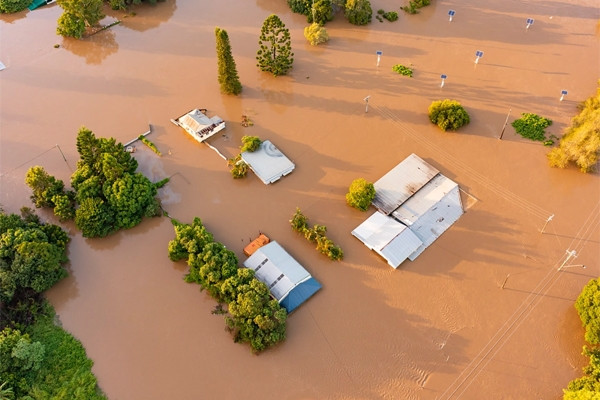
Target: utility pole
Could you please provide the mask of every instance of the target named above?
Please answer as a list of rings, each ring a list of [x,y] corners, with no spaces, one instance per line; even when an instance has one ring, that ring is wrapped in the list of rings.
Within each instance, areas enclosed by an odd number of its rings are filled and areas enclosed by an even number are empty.
[[[572,251],[567,250],[566,252],[567,256],[563,263],[561,265],[557,270],[560,271],[564,268],[568,261],[572,258],[576,258],[577,256],[577,254],[575,250],[570,250]]]
[[[370,95],[369,95],[365,97],[364,100],[366,104],[365,113],[369,112],[368,111],[369,102],[370,96]]]
[[[542,226],[541,234],[544,234],[544,231],[547,225],[551,220],[552,222],[552,220],[554,216],[554,214],[553,214],[549,216],[545,223],[543,227]]]
[[[499,140],[502,140],[503,135],[505,131],[506,127],[507,126],[509,117],[512,110],[513,109],[509,108],[509,112],[508,113],[503,127],[501,133],[499,137]]]

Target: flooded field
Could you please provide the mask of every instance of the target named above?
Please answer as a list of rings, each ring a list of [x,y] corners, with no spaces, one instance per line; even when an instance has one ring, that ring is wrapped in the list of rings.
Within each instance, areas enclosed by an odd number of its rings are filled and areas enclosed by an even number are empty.
[[[573,304],[585,282],[600,275],[600,176],[547,167],[547,148],[519,137],[509,124],[502,140],[498,139],[510,109],[509,123],[526,111],[554,120],[549,132],[559,137],[580,103],[595,92],[599,73],[598,4],[592,0],[476,2],[437,1],[416,16],[402,13],[395,23],[375,21],[365,27],[352,26],[340,15],[326,27],[332,40],[315,48],[304,40],[305,17],[291,13],[285,1],[167,1],[154,7],[137,7],[134,15],[106,10],[123,23],[82,41],[63,39],[54,33],[61,9],[56,5],[0,18],[0,59],[7,67],[0,75],[0,204],[10,213],[31,202],[23,179],[29,166],[38,165],[67,182],[78,158],[75,146],[76,133],[82,124],[98,135],[126,142],[153,127],[149,137],[163,153],[161,158],[140,145],[135,155],[142,171],[155,181],[170,176],[172,181],[158,193],[168,214],[186,223],[198,215],[214,236],[244,260],[242,249],[260,230],[276,240],[322,283],[323,289],[289,317],[287,342],[256,357],[246,346],[233,343],[220,316],[211,314],[216,301],[182,280],[187,266],[167,259],[167,243],[175,235],[167,218],[147,220],[135,228],[104,239],[86,240],[70,224],[70,276],[47,293],[66,329],[83,341],[101,386],[111,400],[182,398],[186,399],[560,399],[568,381],[581,375],[583,332]],[[351,181],[359,176],[373,182],[413,152],[461,185],[468,209],[462,218],[414,262],[407,261],[395,271],[349,233],[369,215],[348,207],[343,199]],[[208,141],[228,157],[236,155],[243,134],[271,140],[297,165],[292,174],[267,187],[251,173],[245,180],[232,180],[224,160],[168,121],[198,106],[224,118],[228,128]],[[290,29],[295,60],[290,75],[275,78],[257,69],[255,57],[262,21],[275,12]],[[214,35],[216,25],[228,31],[244,92],[238,97],[219,94]],[[290,229],[288,221],[299,206],[311,222],[328,226],[328,236],[345,251],[344,262],[331,262]],[[426,119],[429,103],[442,98],[458,99],[471,115],[471,123],[456,133],[442,132]],[[586,264],[558,271],[567,250],[576,250],[579,257],[568,264]],[[397,63],[414,67],[413,79],[398,75],[390,68]],[[398,10],[398,1],[372,0],[373,9]],[[240,125],[242,113],[254,120],[253,128]],[[485,52],[477,66],[474,62],[476,50]],[[448,22],[448,9],[457,10],[453,22]],[[559,100],[561,90],[569,90],[564,102]],[[440,73],[449,76],[441,89]],[[376,51],[384,52],[377,68]],[[370,94],[368,114],[363,99]],[[536,19],[527,31],[526,18]]]

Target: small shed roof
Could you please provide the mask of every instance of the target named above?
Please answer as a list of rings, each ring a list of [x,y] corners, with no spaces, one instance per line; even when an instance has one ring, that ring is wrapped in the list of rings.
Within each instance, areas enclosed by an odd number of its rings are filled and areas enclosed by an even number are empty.
[[[269,287],[271,293],[288,312],[291,312],[320,289],[321,285],[300,264],[275,241],[271,242],[259,248],[244,262],[244,266],[255,271],[255,276]]]
[[[423,243],[409,258],[413,260],[455,222],[459,219],[464,212],[462,206],[458,184],[441,174],[434,178],[392,213],[393,217],[409,227],[411,231],[415,233]]]
[[[382,212],[387,215],[391,213],[420,189],[435,176],[440,172],[432,166],[413,153],[397,165],[380,179],[374,183],[376,194],[372,204]]]
[[[268,184],[272,183],[278,180],[283,176],[287,175],[294,170],[295,164],[288,159],[277,147],[268,140],[264,140],[256,151],[252,152],[245,152],[241,153],[241,158],[250,167],[263,183]]]
[[[423,244],[421,240],[409,229],[404,225],[396,220],[377,211],[355,229],[351,233],[364,243],[369,249],[373,250],[385,258],[390,266],[396,268]]]

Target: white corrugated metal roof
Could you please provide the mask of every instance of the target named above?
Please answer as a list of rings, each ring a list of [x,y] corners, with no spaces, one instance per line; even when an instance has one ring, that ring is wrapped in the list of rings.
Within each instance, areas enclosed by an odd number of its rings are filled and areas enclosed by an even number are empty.
[[[459,219],[463,213],[458,184],[440,174],[430,181],[409,199],[393,212],[392,216],[409,227],[411,231],[415,233],[423,243],[409,258],[413,260],[455,222]]]
[[[272,183],[291,172],[295,168],[295,164],[288,159],[277,147],[268,140],[264,140],[256,151],[252,152],[245,152],[241,153],[242,160],[246,162],[263,183],[267,184]]]
[[[259,248],[244,262],[244,266],[255,271],[255,276],[269,287],[271,292],[276,299],[280,301],[297,285],[306,280],[311,278],[310,273],[305,269],[275,241],[271,242]]]
[[[352,234],[364,243],[368,248],[373,250],[382,256],[393,268],[397,268],[400,264],[421,246],[422,242],[413,232],[404,225],[390,217],[383,214],[378,211],[373,214],[353,231]]]
[[[416,155],[413,153],[374,183],[376,194],[372,204],[376,207],[383,213],[387,215],[391,214],[397,207],[408,199],[434,177],[439,173],[439,171]]]

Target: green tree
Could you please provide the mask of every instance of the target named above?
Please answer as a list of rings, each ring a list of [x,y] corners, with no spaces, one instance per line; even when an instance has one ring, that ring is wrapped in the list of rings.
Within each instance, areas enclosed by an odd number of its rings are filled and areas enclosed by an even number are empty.
[[[8,382],[4,382],[0,384],[0,400],[14,400],[14,392],[12,388],[8,386]]]
[[[293,54],[291,50],[291,39],[289,31],[281,20],[277,15],[273,14],[266,18],[263,24],[259,41],[260,48],[257,52],[257,65],[262,71],[271,72],[274,76],[285,75],[292,68],[293,60]]]
[[[311,45],[315,46],[328,41],[329,40],[329,36],[326,29],[318,23],[312,23],[311,25],[304,28],[304,35]]]
[[[600,86],[595,95],[589,98],[579,106],[580,112],[572,119],[570,127],[566,131],[565,135],[561,138],[559,147],[552,149],[548,155],[549,164],[553,167],[565,168],[571,163],[575,163],[580,170],[585,173],[595,171],[600,155]]]
[[[204,247],[209,243],[214,241],[212,234],[206,230],[200,218],[195,217],[192,224],[184,224],[172,219],[175,232],[175,238],[169,242],[168,249],[168,257],[173,261],[177,261],[183,259],[187,260],[191,253],[192,254],[198,255],[202,253]],[[191,281],[196,281],[195,279]]]
[[[247,268],[238,268],[235,275],[231,276],[224,280],[221,286],[221,291],[222,301],[229,303],[235,301],[240,293],[240,289],[249,284],[255,277],[254,270]]]
[[[585,330],[585,339],[592,344],[600,344],[600,278],[590,280],[579,295],[575,305]]]
[[[218,80],[220,87],[222,93],[238,95],[242,90],[242,86],[239,80],[236,64],[231,52],[231,48],[229,38],[226,31],[217,27],[215,29],[218,72]]]
[[[103,194],[107,201],[114,215],[115,229],[129,229],[139,224],[142,220],[144,216],[153,216],[152,213],[158,209],[158,201],[155,197],[157,191],[153,184],[143,175],[139,173],[131,174],[127,173],[117,180],[105,182],[103,186]]]
[[[128,7],[132,5],[138,5],[142,3],[142,2],[146,2],[152,5],[156,5],[158,1],[159,2],[162,2],[166,0],[108,0],[110,7],[114,10],[127,10]]]
[[[224,297],[222,290],[222,286],[225,280],[236,275],[238,267],[238,260],[235,254],[219,242],[213,242],[205,245],[201,254],[197,256],[191,254],[187,261],[190,267],[189,278],[187,280],[193,279],[198,283],[213,297],[219,301],[223,301]]]
[[[296,208],[296,210],[290,221],[289,221],[293,229],[298,232],[302,232],[308,228],[308,221],[307,217],[303,214],[299,208]]]
[[[429,113],[429,118],[431,122],[437,125],[444,131],[449,129],[454,131],[467,124],[470,122],[470,118],[467,112],[458,101],[446,99],[432,102],[428,109]]]
[[[31,4],[32,0],[0,0],[0,13],[13,13],[21,11],[28,7]]]
[[[583,368],[584,376],[576,379],[570,382],[567,389],[564,392],[563,400],[596,400],[600,399],[600,348],[590,349],[584,346],[583,355],[589,357],[589,364]]]
[[[238,287],[239,291],[236,300],[231,302],[228,307],[231,316],[226,317],[227,326],[232,333],[236,342],[246,342],[250,343],[252,350],[257,353],[285,340],[287,312],[276,300],[271,298],[268,286],[254,278],[250,283]]]
[[[375,197],[376,193],[373,183],[367,181],[363,178],[358,178],[352,182],[346,195],[346,200],[349,205],[358,209],[362,211],[366,211]]]
[[[0,333],[0,379],[15,391],[18,399],[27,394],[28,390],[35,378],[35,372],[39,370],[44,356],[44,346],[39,342],[32,342],[28,334],[9,328],[4,328]]]
[[[331,0],[314,0],[310,11],[307,19],[309,23],[317,23],[323,25],[332,20],[333,20],[333,6]]]
[[[232,168],[230,171],[234,179],[239,179],[243,178],[247,175],[248,169],[248,165],[242,159],[239,153],[235,158],[229,159],[227,161],[228,166]]]
[[[295,13],[297,13],[308,16],[310,14],[313,1],[311,0],[287,0],[289,6],[291,10]]]
[[[0,226],[4,226],[0,233],[0,302],[7,304],[24,292],[30,291],[40,293],[48,289],[67,275],[64,265],[67,261],[66,252],[67,234],[58,227],[48,228],[41,224],[32,222],[25,222],[21,217],[16,221],[14,215],[7,215],[2,212],[0,216]]]
[[[373,11],[369,0],[347,0],[345,4],[345,16],[349,22],[355,25],[365,25],[371,22],[372,16]]]
[[[80,202],[75,214],[75,225],[81,230],[83,237],[93,238],[94,237],[104,237],[115,231],[116,222],[114,212],[110,206],[101,197],[89,197]]]
[[[25,182],[32,190],[32,194],[30,198],[36,207],[48,207],[52,208],[55,206],[51,199],[56,195],[64,194],[64,184],[63,182],[48,174],[42,166],[34,166],[29,169],[26,174]]]
[[[57,0],[58,5],[63,9],[63,13],[59,18],[58,22],[57,33],[63,36],[67,36],[77,38],[81,38],[86,28],[96,25],[104,16],[103,11],[103,0]]]
[[[256,136],[245,136],[241,137],[242,145],[240,148],[240,152],[242,153],[247,151],[249,152],[253,152],[257,150],[260,146],[262,142],[260,138]]]

